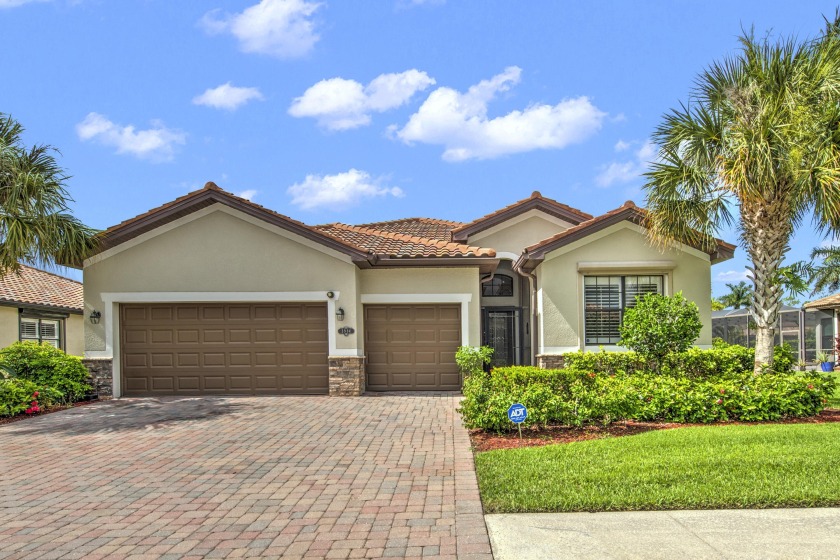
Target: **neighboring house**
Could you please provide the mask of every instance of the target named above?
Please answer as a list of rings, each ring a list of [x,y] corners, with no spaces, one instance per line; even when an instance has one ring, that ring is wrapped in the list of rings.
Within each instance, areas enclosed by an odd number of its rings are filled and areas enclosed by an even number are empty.
[[[840,331],[840,293],[836,293],[804,304],[803,308],[808,311],[814,311],[821,319],[817,336],[820,343],[820,349],[829,354],[835,354],[835,337]],[[834,356],[835,361],[838,356]]]
[[[28,340],[50,344],[71,354],[81,356],[84,352],[83,288],[81,283],[61,276],[27,266],[22,264],[19,273],[10,272],[0,278],[0,347],[4,348],[15,342]]]
[[[100,312],[99,324],[86,324],[86,356],[92,369],[106,373],[112,366],[114,395],[223,394],[358,394],[366,390],[459,390],[462,382],[453,357],[458,346],[492,345],[499,364],[555,364],[560,354],[578,349],[616,348],[621,314],[637,294],[682,292],[700,305],[703,327],[698,345],[711,345],[710,264],[731,258],[735,247],[720,240],[712,253],[680,244],[663,253],[648,244],[643,227],[644,211],[630,202],[597,218],[533,192],[532,196],[467,224],[429,218],[413,218],[359,225],[331,224],[312,227],[233,195],[208,182],[205,187],[104,231],[99,253],[76,266],[84,268],[86,314]]]

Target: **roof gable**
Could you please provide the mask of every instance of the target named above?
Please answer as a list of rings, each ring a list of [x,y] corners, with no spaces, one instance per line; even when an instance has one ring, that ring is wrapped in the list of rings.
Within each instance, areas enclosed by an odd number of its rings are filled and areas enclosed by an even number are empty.
[[[526,248],[515,265],[527,271],[533,270],[544,259],[546,254],[564,246],[603,230],[613,225],[626,221],[645,227],[647,212],[644,208],[639,208],[631,201],[627,201],[620,207],[584,222]],[[733,258],[735,246],[716,238],[716,247],[714,251],[705,251],[698,247],[693,247],[711,256],[712,264]]]
[[[236,196],[223,190],[213,183],[209,181],[203,188],[189,193],[172,201],[109,228],[98,235],[99,245],[94,255],[110,249],[157,228],[215,204],[222,204],[308,239],[350,256],[354,261],[359,263],[368,261],[370,256],[368,252],[323,233],[312,227],[247,200]],[[81,263],[70,263],[80,268]]]
[[[453,229],[452,234],[453,241],[466,241],[470,236],[504,222],[523,213],[533,210],[537,210],[556,217],[575,225],[591,219],[591,215],[551,199],[542,196],[539,191],[534,191],[530,197],[519,201],[476,220]]]

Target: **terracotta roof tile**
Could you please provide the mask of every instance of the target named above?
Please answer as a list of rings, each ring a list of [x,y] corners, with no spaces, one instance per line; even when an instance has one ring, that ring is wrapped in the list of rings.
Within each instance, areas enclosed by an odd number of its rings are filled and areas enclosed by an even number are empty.
[[[51,307],[82,312],[84,307],[83,288],[81,283],[71,279],[21,264],[20,273],[9,272],[0,279],[0,302]]]
[[[804,306],[807,309],[827,309],[840,308],[840,293],[836,293],[810,302],[805,303]]]
[[[365,249],[379,256],[396,257],[495,257],[495,250],[435,239],[431,239],[409,234],[384,231],[364,226],[354,226],[338,223],[315,226],[320,231],[332,237]]]
[[[430,218],[417,217],[370,223],[360,224],[358,227],[369,228],[384,232],[401,233],[425,238],[438,240],[447,242],[452,240],[452,230],[465,224],[459,222]]]

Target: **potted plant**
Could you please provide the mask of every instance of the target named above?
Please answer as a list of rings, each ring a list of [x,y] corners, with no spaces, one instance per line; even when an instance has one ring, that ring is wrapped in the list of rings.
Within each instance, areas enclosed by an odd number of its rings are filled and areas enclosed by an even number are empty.
[[[817,352],[816,358],[819,363],[820,361],[821,370],[824,372],[829,372],[833,371],[834,367],[834,363],[826,352]]]

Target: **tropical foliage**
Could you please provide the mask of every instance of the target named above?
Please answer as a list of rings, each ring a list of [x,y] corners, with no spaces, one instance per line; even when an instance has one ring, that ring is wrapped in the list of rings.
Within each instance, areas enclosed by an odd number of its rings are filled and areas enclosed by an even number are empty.
[[[740,309],[749,307],[752,302],[752,287],[745,281],[741,281],[737,284],[725,284],[730,291],[719,298],[725,308]]]
[[[57,163],[54,154],[58,151],[47,145],[24,146],[22,138],[24,128],[10,116],[0,113],[0,274],[18,270],[21,262],[38,265],[78,262],[84,259],[93,248],[95,230],[87,227],[70,214],[69,205],[71,200],[66,188],[68,176]]]
[[[840,229],[840,26],[840,17],[828,23],[823,36],[809,41],[758,39],[751,33],[743,34],[739,53],[711,65],[698,78],[687,103],[667,114],[653,136],[659,155],[647,175],[648,232],[653,240],[664,246],[676,240],[714,250],[720,228],[736,224],[749,260],[754,289],[750,312],[757,327],[755,372],[772,361],[773,331],[785,291],[778,274],[794,231],[810,214],[817,226],[834,232]]]
[[[637,299],[636,305],[626,311],[620,328],[621,344],[658,364],[669,354],[683,352],[690,348],[699,335],[702,325],[697,305],[687,300],[680,291],[672,296],[666,296],[654,293],[647,294]]]

